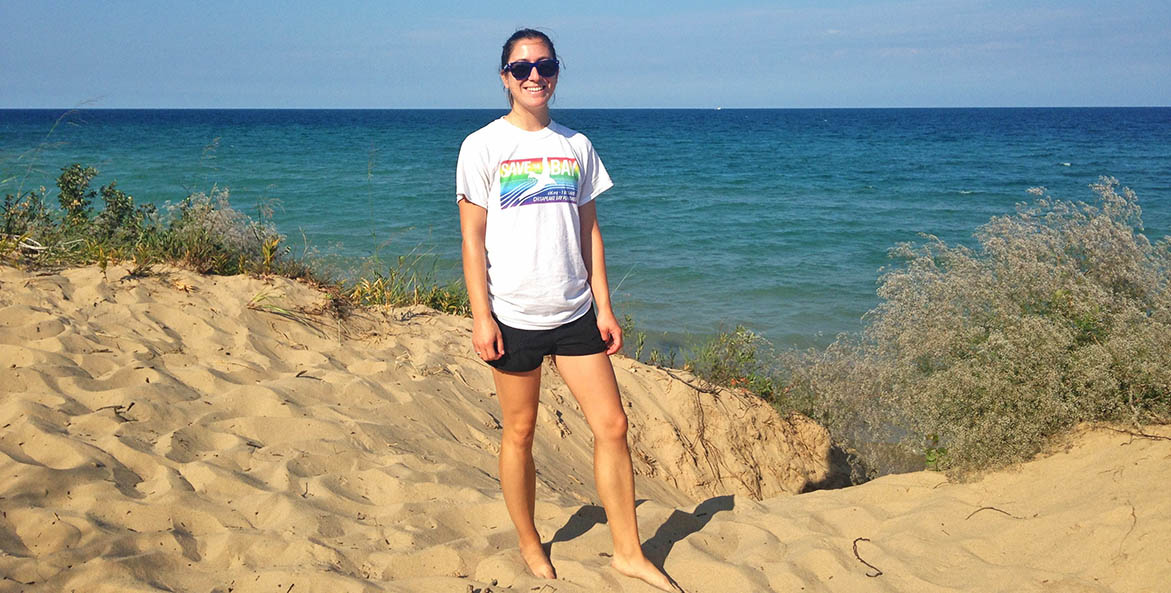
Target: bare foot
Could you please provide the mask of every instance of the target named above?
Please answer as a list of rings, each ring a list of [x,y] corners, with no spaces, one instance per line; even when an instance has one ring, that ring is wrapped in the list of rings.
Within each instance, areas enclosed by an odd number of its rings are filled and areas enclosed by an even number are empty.
[[[534,576],[544,579],[556,579],[556,573],[540,542],[532,545],[521,545],[520,550],[522,557],[526,564],[528,569]]]
[[[610,565],[617,571],[626,576],[639,579],[663,591],[671,593],[681,593],[682,589],[675,585],[672,580],[668,577],[644,556],[632,560],[620,559],[616,554]]]

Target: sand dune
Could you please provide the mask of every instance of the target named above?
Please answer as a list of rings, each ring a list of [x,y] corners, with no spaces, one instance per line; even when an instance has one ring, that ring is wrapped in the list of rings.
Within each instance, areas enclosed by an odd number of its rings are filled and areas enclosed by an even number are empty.
[[[128,278],[124,269],[73,269],[42,276],[0,267],[0,591],[143,591],[256,592],[435,591],[635,592],[651,590],[608,569],[609,535],[592,487],[590,433],[568,392],[548,368],[535,450],[538,466],[538,526],[551,543],[559,580],[538,580],[522,572],[494,471],[500,428],[488,368],[470,355],[470,321],[421,309],[362,311],[341,322],[326,314],[327,298],[312,288],[282,279],[202,277],[177,269],[149,278]],[[888,476],[858,487],[798,493],[841,482],[824,430],[801,416],[782,418],[755,399],[727,391],[707,393],[694,390],[689,378],[616,357],[615,362],[631,420],[641,526],[649,554],[690,591],[1171,591],[1171,463],[1171,440],[1140,438],[1105,429],[1082,432],[1063,449],[1028,464],[962,485],[930,472]],[[1149,427],[1149,433],[1171,437],[1168,427]]]

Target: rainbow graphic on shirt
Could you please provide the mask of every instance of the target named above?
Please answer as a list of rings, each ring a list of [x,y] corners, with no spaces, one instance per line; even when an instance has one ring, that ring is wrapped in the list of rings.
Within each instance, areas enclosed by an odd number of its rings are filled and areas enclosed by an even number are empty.
[[[500,166],[500,205],[501,209],[524,205],[560,202],[577,203],[577,190],[580,173],[580,168],[575,158],[545,157],[537,159],[524,159],[504,161]]]

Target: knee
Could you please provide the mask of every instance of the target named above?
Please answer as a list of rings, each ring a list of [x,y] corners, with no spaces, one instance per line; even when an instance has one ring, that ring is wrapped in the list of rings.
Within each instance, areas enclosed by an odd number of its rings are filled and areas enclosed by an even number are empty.
[[[535,418],[532,419],[509,423],[503,427],[502,441],[505,446],[518,447],[526,449],[531,449],[535,433]]]
[[[620,409],[615,412],[608,414],[596,422],[596,425],[591,427],[596,442],[614,443],[619,442],[625,443],[627,438],[628,424],[627,415]]]

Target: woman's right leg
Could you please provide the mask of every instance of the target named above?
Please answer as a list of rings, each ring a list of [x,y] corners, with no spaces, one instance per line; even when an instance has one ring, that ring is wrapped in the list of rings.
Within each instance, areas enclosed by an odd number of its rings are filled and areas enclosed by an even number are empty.
[[[499,460],[500,477],[507,510],[517,530],[520,552],[530,571],[540,578],[556,578],[554,569],[545,552],[534,522],[535,494],[535,468],[532,455],[532,447],[538,409],[541,368],[532,371],[515,373],[493,370],[498,399],[501,407],[503,432]]]

